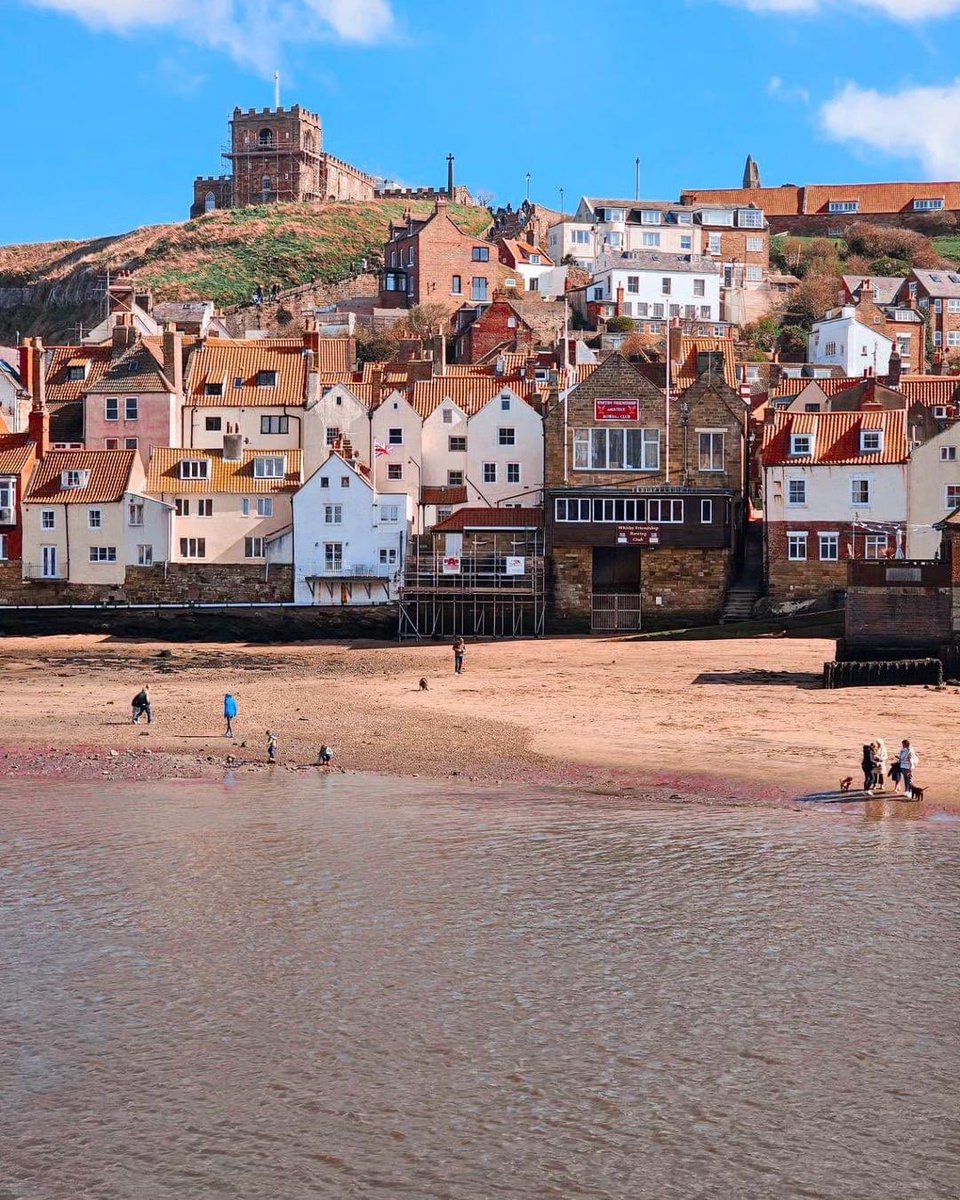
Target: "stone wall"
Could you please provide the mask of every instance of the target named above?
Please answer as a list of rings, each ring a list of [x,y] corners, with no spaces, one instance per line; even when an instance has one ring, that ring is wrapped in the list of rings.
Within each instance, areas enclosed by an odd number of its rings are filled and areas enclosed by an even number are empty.
[[[643,630],[716,623],[722,614],[733,562],[732,551],[659,547],[641,550],[641,605]],[[548,612],[548,629],[552,632],[581,632],[590,630],[592,618],[593,551],[591,547],[555,548],[552,557]]]
[[[124,585],[89,585],[55,581],[22,580],[20,562],[0,563],[0,605],[54,605],[115,603],[130,604],[251,603],[279,603],[292,601],[292,566],[271,564],[267,578],[263,566],[173,563],[146,568],[128,567]]]
[[[778,602],[808,600],[824,597],[833,592],[845,590],[847,582],[847,543],[852,539],[843,523],[834,522],[804,522],[802,529],[807,532],[807,560],[793,561],[788,559],[788,532],[797,526],[783,522],[768,522],[766,531],[767,541],[767,587],[769,598]],[[840,530],[839,561],[819,560],[819,532],[838,532]]]
[[[223,319],[232,337],[242,337],[247,330],[259,330],[276,337],[297,336],[305,331],[307,317],[313,314],[316,309],[364,297],[377,297],[379,287],[379,276],[367,273],[358,275],[334,284],[319,282],[284,290],[275,302],[266,297],[260,307],[250,303],[236,306],[225,311]]]
[[[8,610],[0,613],[0,636],[67,634],[72,633],[106,633],[119,637],[134,637],[173,642],[233,641],[269,644],[322,639],[358,638],[396,641],[398,624],[397,604],[379,606],[339,608],[303,607],[281,607],[210,609],[30,609]]]
[[[848,658],[857,659],[857,647],[900,649],[930,648],[931,652],[951,639],[953,588],[947,587],[905,586],[901,587],[888,585],[881,587],[866,587],[852,586],[848,587],[845,620],[845,653]]]

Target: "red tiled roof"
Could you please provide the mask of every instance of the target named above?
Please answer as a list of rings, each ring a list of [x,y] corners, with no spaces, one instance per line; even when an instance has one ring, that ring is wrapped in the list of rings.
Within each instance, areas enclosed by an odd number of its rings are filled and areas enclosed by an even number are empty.
[[[930,406],[945,406],[956,402],[960,388],[960,376],[939,376],[927,375],[921,376],[905,375],[901,377],[900,388],[909,404],[920,403]]]
[[[18,476],[35,456],[36,446],[30,439],[27,433],[0,435],[0,476]]]
[[[301,485],[301,450],[264,451],[244,451],[242,461],[234,462],[224,459],[222,450],[202,450],[162,447],[154,450],[150,461],[145,489],[149,493],[206,493],[273,494],[294,491]],[[284,477],[259,477],[254,474],[254,461],[259,458],[281,458],[286,459],[286,473]],[[181,479],[179,463],[183,460],[205,460],[210,463],[208,479]]]
[[[68,504],[110,503],[119,501],[129,489],[130,477],[136,457],[136,451],[117,450],[113,451],[55,451],[48,454],[38,465],[25,498],[25,502]],[[61,483],[61,473],[68,470],[88,471],[90,476],[86,487],[64,489]]]
[[[674,382],[681,387],[690,386],[697,382],[697,353],[718,352],[723,355],[725,382],[732,388],[737,388],[735,346],[732,338],[687,337],[683,336],[680,340],[680,368]]]
[[[432,527],[434,532],[461,532],[465,530],[502,529],[526,529],[542,527],[544,520],[543,510],[539,508],[488,508],[473,507],[461,509]]]
[[[426,505],[461,505],[466,503],[467,497],[467,486],[423,486],[421,494],[421,504]]]
[[[50,348],[48,352],[51,356],[46,369],[45,390],[47,404],[55,404],[80,400],[85,392],[104,375],[111,362],[112,346],[108,344],[93,346],[63,346]],[[68,377],[68,367],[82,365],[87,363],[87,375],[85,379],[71,381]]]
[[[473,416],[502,391],[508,388],[530,404],[530,389],[527,381],[487,375],[479,376],[446,376],[418,382],[414,385],[411,404],[421,418],[426,419],[446,400],[450,400],[469,416]],[[538,391],[531,407],[537,408],[540,399]]]
[[[886,465],[903,463],[910,459],[905,409],[870,409],[854,412],[776,413],[772,423],[764,428],[762,456],[764,466],[781,465]],[[864,430],[883,430],[882,448],[879,452],[863,453],[860,448],[860,433]],[[813,454],[809,456],[790,455],[790,437],[797,434],[813,434]]]
[[[225,339],[211,339],[195,349],[190,357],[185,391],[187,404],[203,406],[232,407],[301,406],[305,404],[307,372],[303,341],[290,339],[233,341]],[[257,378],[260,371],[276,371],[277,381],[274,387],[257,386]],[[222,396],[209,396],[205,394],[206,383],[222,385]]]

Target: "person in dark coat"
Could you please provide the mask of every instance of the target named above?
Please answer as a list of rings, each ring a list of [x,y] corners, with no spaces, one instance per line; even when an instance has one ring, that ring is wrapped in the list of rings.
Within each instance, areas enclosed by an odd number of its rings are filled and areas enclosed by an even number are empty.
[[[152,723],[152,710],[149,690],[149,686],[145,685],[137,695],[132,699],[132,724],[139,724],[141,717],[145,715],[147,719],[148,724]]]
[[[863,790],[867,795],[872,795],[875,776],[880,763],[877,751],[876,743],[863,744],[862,761],[861,765],[864,776],[864,785]]]

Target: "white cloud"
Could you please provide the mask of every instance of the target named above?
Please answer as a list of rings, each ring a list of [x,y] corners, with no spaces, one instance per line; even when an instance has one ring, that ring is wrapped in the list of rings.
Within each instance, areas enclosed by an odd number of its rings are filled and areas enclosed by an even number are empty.
[[[727,0],[727,2],[757,13],[779,13],[814,14],[830,8],[836,8],[849,12],[850,5],[903,22],[918,22],[951,16],[960,13],[960,0]]]
[[[792,87],[784,82],[780,77],[775,75],[768,81],[767,93],[772,97],[785,102],[799,102],[803,104],[810,104],[810,94],[807,89],[800,87]]]
[[[914,87],[891,93],[883,93],[850,83],[821,108],[822,129],[834,140],[854,144],[882,155],[917,160],[928,178],[950,179],[960,177],[960,77],[951,84],[941,87]]]
[[[390,0],[27,0],[31,5],[69,15],[94,28],[129,34],[144,30],[166,28],[183,39],[229,52],[233,57],[266,73],[277,66],[284,43],[335,40],[368,45],[387,39],[396,29]]]

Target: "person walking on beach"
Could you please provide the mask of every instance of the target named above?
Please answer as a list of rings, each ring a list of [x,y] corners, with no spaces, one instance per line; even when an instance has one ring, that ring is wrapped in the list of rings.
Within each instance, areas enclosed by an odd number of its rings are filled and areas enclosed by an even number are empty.
[[[146,716],[148,724],[152,723],[152,712],[149,689],[149,685],[144,685],[140,692],[133,698],[132,705],[132,724],[139,724],[141,716]]]
[[[237,716],[238,710],[237,703],[234,697],[229,693],[224,696],[224,706],[223,713],[226,723],[225,737],[233,737],[234,733],[232,723]]]
[[[861,765],[864,778],[863,792],[868,795],[873,795],[873,786],[876,774],[878,761],[876,750],[876,742],[863,745],[862,761]]]
[[[276,763],[277,759],[278,745],[278,739],[276,733],[266,730],[268,763]]]
[[[919,756],[911,746],[909,740],[904,739],[899,754],[900,777],[903,783],[905,796],[909,799],[913,799],[913,784],[912,777],[914,771],[919,764]]]
[[[318,765],[325,766],[323,767],[329,766],[332,758],[332,749],[325,744],[322,744],[318,752]]]
[[[458,636],[455,640],[453,644],[454,666],[456,674],[463,674],[466,645],[462,636]]]

